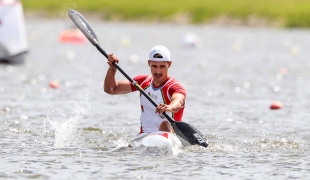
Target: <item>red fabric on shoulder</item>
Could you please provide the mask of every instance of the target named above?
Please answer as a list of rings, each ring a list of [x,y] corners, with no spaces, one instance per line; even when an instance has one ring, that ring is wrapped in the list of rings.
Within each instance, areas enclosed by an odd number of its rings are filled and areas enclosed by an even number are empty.
[[[148,76],[149,75],[147,75],[139,75],[133,78],[134,82],[135,80],[140,86],[141,84]],[[137,91],[136,87],[131,84],[130,84],[132,92],[133,92]]]
[[[175,83],[177,84],[173,84],[170,88],[168,93],[172,96],[173,93],[180,93],[184,95],[186,99],[186,91],[184,87],[179,83]]]

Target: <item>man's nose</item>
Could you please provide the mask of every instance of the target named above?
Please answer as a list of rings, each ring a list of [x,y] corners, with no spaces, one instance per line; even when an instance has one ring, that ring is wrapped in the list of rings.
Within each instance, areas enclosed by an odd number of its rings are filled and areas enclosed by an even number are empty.
[[[156,67],[156,71],[159,72],[162,70],[158,67]]]

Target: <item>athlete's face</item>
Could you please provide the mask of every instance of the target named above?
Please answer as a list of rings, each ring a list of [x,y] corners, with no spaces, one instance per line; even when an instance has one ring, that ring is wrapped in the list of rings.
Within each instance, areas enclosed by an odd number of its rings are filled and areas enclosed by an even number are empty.
[[[162,83],[163,83],[167,80],[168,76],[168,69],[171,65],[172,63],[173,62],[169,61],[170,62],[166,61],[165,62],[151,61],[149,59],[148,63],[150,67],[151,71],[154,81],[155,85],[158,86],[162,85]]]

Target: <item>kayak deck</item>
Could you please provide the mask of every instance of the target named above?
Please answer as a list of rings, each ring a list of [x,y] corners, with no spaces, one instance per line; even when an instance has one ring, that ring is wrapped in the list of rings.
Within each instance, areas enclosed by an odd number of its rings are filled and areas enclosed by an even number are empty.
[[[152,147],[167,148],[173,155],[177,155],[179,151],[179,148],[183,147],[183,145],[179,139],[176,135],[177,134],[161,131],[157,131],[137,138],[131,141],[130,144],[131,146],[136,147],[143,146]]]

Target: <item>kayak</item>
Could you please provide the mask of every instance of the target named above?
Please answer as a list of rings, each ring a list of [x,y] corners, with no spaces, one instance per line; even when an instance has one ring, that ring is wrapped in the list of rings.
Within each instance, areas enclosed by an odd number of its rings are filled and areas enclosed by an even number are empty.
[[[183,145],[175,133],[173,133],[162,131],[157,131],[137,138],[131,141],[130,144],[133,147],[138,147],[142,146],[151,147],[166,148],[171,154],[176,155],[178,154],[181,147],[183,147]]]

